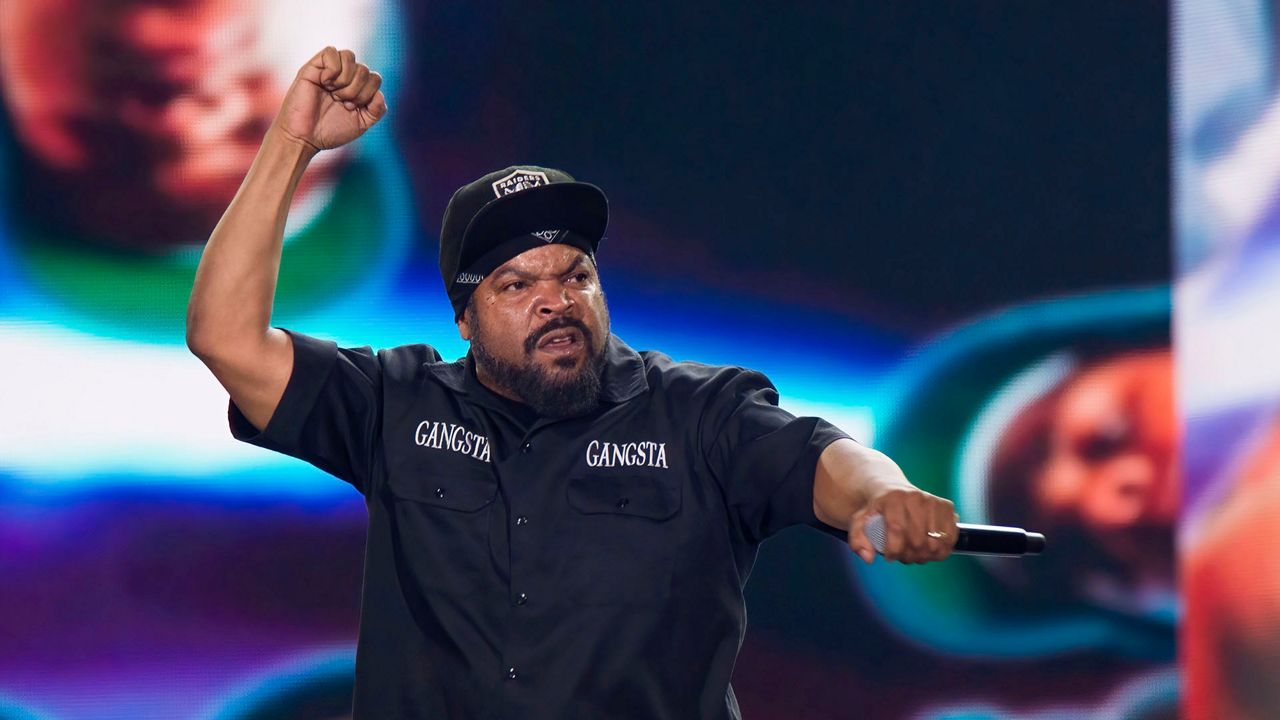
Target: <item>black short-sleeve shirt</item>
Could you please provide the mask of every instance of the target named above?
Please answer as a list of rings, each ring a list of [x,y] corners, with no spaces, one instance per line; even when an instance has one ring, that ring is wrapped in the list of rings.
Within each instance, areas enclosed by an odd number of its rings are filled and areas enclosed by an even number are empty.
[[[298,457],[354,485],[365,495],[369,515],[354,708],[356,718],[542,719],[739,718],[730,678],[746,623],[743,590],[760,542],[787,526],[806,524],[830,531],[814,517],[812,484],[818,455],[844,433],[818,418],[797,418],[777,407],[778,393],[765,376],[750,370],[674,361],[658,352],[635,352],[614,335],[609,338],[599,407],[577,418],[534,418],[483,388],[466,358],[448,364],[428,345],[410,345],[379,351],[345,348],[293,332],[294,370],[274,415],[260,434],[232,404],[229,419],[235,438]]]

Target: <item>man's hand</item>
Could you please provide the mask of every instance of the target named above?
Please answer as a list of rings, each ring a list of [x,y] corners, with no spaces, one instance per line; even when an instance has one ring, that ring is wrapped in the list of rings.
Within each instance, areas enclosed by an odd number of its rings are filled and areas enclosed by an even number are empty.
[[[905,563],[921,563],[942,560],[949,556],[957,540],[957,516],[952,502],[919,489],[908,481],[896,463],[882,453],[846,439],[833,443],[824,450],[816,468],[814,484],[814,511],[819,520],[829,525],[847,530],[849,547],[866,563],[874,562],[876,551],[865,531],[867,520],[874,515],[882,515],[885,523],[884,558]]]
[[[314,152],[339,147],[356,139],[380,120],[387,112],[386,100],[380,89],[382,77],[356,60],[352,50],[338,50],[331,46],[317,53],[300,69],[284,100],[273,126],[290,138],[310,146]]]
[[[864,562],[872,563],[876,551],[866,534],[866,523],[873,515],[883,515],[885,526],[884,558],[905,563],[922,563],[942,560],[950,555],[958,537],[957,516],[951,501],[931,494],[914,487],[884,489],[872,500],[865,509],[854,514],[848,526],[849,546]]]

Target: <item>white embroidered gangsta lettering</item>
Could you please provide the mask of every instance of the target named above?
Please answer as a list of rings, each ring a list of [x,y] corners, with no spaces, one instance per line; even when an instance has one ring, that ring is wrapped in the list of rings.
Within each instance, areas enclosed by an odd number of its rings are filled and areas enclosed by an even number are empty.
[[[645,441],[643,442],[617,443],[593,441],[588,444],[586,451],[586,461],[589,467],[633,467],[638,466],[668,468],[665,443]]]
[[[490,450],[488,438],[469,431],[457,424],[425,420],[419,423],[415,431],[415,443],[420,446],[449,451],[467,455],[483,462],[490,462]]]

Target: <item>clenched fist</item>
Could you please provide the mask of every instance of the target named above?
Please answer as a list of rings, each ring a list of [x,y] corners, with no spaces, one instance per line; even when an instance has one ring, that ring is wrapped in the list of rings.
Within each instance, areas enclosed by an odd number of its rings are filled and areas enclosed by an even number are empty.
[[[274,123],[276,128],[291,138],[306,144],[318,151],[339,147],[356,139],[380,120],[387,112],[386,100],[380,89],[382,77],[357,61],[352,50],[338,50],[331,46],[317,53],[300,70],[288,91]]]

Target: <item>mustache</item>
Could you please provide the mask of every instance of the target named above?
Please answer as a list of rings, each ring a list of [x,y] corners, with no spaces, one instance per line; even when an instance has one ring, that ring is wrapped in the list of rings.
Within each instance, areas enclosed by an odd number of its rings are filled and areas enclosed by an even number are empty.
[[[578,330],[583,336],[585,344],[589,348],[593,347],[593,334],[584,323],[576,319],[562,316],[552,320],[531,334],[524,342],[524,348],[526,355],[532,354],[540,340],[548,334],[554,331],[565,328],[573,328]]]

